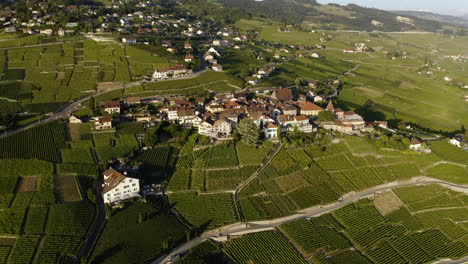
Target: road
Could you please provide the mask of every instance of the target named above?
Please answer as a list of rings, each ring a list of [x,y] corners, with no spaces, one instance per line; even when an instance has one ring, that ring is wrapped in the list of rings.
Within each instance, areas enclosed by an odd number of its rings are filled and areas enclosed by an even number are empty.
[[[76,259],[76,264],[80,264],[83,257],[88,258],[93,250],[97,241],[105,226],[107,222],[103,199],[100,190],[99,185],[97,185],[95,189],[96,200],[97,208],[97,214],[96,219],[90,229],[77,254]]]
[[[275,219],[262,221],[245,222],[245,223],[240,222],[217,229],[203,233],[201,236],[187,242],[172,250],[169,254],[158,259],[152,262],[152,264],[162,264],[167,263],[166,258],[184,254],[194,247],[209,239],[242,234],[254,233],[276,227],[283,224],[301,219],[315,217],[325,214],[362,199],[373,196],[377,193],[387,191],[396,188],[421,185],[435,184],[439,184],[454,190],[463,192],[468,194],[468,185],[459,185],[423,176],[414,178],[410,180],[399,182],[394,182],[377,186],[357,192],[353,192],[343,195],[337,202],[330,204],[311,207],[302,210],[293,215]],[[443,264],[449,264],[462,263],[468,260],[468,256],[459,260],[440,260],[436,263]]]
[[[0,138],[6,137],[15,134],[33,127],[53,121],[60,119],[64,119],[69,117],[76,110],[79,105],[93,97],[99,96],[116,90],[129,88],[134,86],[138,86],[148,82],[149,81],[139,81],[125,84],[117,84],[106,89],[75,100],[75,101],[68,103],[61,107],[61,108],[51,115],[36,122],[28,124],[24,126],[13,129],[11,129],[0,134]],[[191,74],[191,75],[173,79],[160,81],[159,82],[171,81],[175,80],[190,79],[195,78],[207,71],[205,70],[204,70]],[[190,89],[194,87],[189,87],[187,88],[181,88],[176,90]]]

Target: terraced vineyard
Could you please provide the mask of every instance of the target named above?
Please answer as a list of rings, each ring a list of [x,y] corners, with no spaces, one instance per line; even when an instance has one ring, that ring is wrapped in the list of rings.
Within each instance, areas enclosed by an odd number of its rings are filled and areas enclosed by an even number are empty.
[[[468,220],[468,215],[464,209],[467,205],[466,194],[456,192],[437,185],[429,185],[417,187],[407,187],[396,189],[395,193],[403,203],[392,203],[393,209],[385,214],[380,213],[377,206],[386,205],[376,203],[378,196],[374,199],[365,199],[316,218],[308,220],[300,220],[282,225],[280,229],[297,247],[311,261],[315,263],[348,263],[354,259],[355,263],[424,263],[443,258],[457,259],[468,255],[468,249],[465,238],[468,233],[464,228],[463,221]],[[434,204],[434,197],[438,197],[439,202]]]
[[[257,179],[244,188],[239,195],[244,216],[248,220],[267,219],[287,215],[304,208],[330,203],[337,200],[341,196],[349,192],[361,190],[392,182],[405,180],[422,175],[428,167],[432,170],[431,165],[443,159],[435,154],[424,155],[418,154],[410,154],[381,150],[362,139],[350,137],[343,137],[340,143],[321,146],[317,145],[283,150],[274,158],[272,162]],[[465,172],[463,168],[457,167],[457,173],[448,178],[435,170],[434,175],[442,179],[463,181],[462,176]]]
[[[223,251],[237,263],[249,263],[249,261],[262,264],[307,263],[287,242],[281,235],[276,232],[260,232],[262,233],[249,234],[237,239],[230,240],[223,245]]]
[[[225,193],[217,194],[198,194],[194,192],[182,192],[169,195],[169,199],[175,210],[182,214],[182,215],[194,228],[211,229],[233,223],[237,220],[237,217],[233,207],[232,194]],[[201,212],[199,208],[205,208]]]

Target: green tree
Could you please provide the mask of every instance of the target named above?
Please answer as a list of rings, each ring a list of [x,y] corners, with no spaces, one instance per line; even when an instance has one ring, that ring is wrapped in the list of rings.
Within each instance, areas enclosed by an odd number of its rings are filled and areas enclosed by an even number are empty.
[[[258,128],[251,119],[242,119],[237,127],[237,132],[240,134],[242,143],[243,142],[252,145],[257,143],[259,139],[260,135],[260,132]]]
[[[319,120],[324,121],[333,121],[334,119],[334,114],[332,112],[328,111],[320,111],[318,115]]]
[[[148,128],[143,139],[144,144],[147,146],[154,146],[158,141],[158,137],[156,131],[158,129],[152,128],[149,129]]]

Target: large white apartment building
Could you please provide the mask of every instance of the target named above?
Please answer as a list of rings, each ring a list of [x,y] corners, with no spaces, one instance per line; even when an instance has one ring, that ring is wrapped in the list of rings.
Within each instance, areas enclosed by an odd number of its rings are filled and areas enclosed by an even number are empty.
[[[128,199],[135,197],[139,197],[140,188],[139,179],[133,178],[128,177],[112,168],[110,168],[104,172],[103,171],[104,181],[102,188],[102,194],[104,203],[112,203]]]

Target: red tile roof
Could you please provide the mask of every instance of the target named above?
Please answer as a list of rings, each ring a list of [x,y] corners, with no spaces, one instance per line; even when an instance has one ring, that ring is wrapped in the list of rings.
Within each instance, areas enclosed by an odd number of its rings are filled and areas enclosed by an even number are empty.
[[[299,104],[300,109],[303,111],[320,111],[324,110],[323,108],[310,102],[307,102]]]
[[[120,102],[118,101],[106,101],[108,102],[104,102],[104,108],[120,108]]]
[[[104,182],[103,193],[106,193],[110,191],[120,184],[122,181],[126,179],[126,177],[122,174],[112,168],[111,168],[103,172],[104,178]]]

